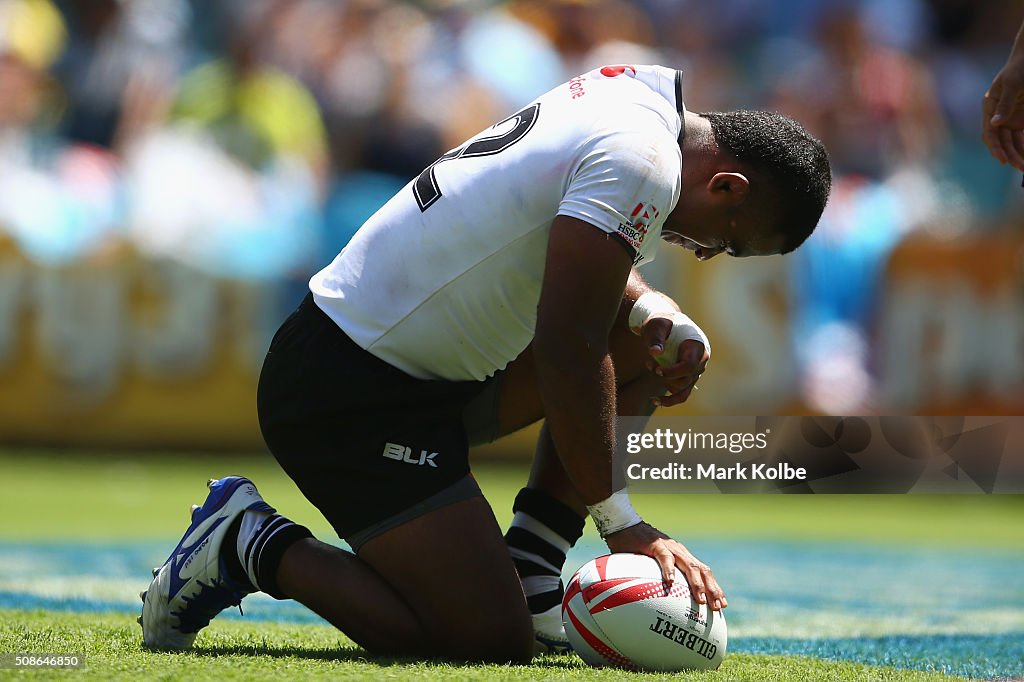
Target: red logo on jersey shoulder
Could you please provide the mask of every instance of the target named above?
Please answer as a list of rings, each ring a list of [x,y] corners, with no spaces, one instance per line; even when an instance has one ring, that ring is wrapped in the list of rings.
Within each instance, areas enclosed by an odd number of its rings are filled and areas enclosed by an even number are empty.
[[[661,213],[653,204],[646,202],[639,202],[631,213],[629,223],[619,223],[618,232],[635,250],[639,251],[643,244],[649,230],[651,221],[656,220]]]
[[[631,214],[631,224],[641,230],[645,235],[649,227],[651,221],[657,219],[661,212],[651,203],[639,202]]]
[[[615,65],[613,66],[605,66],[600,69],[601,74],[609,78],[621,75],[628,70],[631,77],[636,77],[636,70],[634,66],[626,65]]]

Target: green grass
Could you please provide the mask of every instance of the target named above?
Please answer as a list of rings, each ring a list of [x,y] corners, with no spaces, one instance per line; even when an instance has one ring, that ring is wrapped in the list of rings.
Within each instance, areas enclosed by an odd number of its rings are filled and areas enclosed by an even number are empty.
[[[143,650],[136,616],[0,609],[0,653],[85,653],[88,669],[74,675],[89,679],[301,679],[319,677],[354,679],[615,680],[620,679],[799,680],[949,680],[946,675],[800,657],[730,653],[719,672],[708,675],[654,675],[590,669],[574,657],[545,658],[530,666],[491,666],[369,659],[339,632],[324,625],[218,619],[200,635],[196,651],[179,655]],[[187,524],[189,505],[205,499],[205,478],[239,472],[252,478],[268,501],[327,540],[334,536],[329,526],[267,455],[171,455],[152,453],[83,454],[60,451],[0,451],[0,541],[31,542],[89,541],[122,543],[136,541],[173,543]],[[637,507],[648,520],[686,542],[706,537],[740,543],[745,539],[823,543],[912,544],[930,547],[1013,551],[1024,545],[1024,496],[644,495],[636,498]],[[474,470],[502,525],[509,521],[512,499],[527,475],[523,463],[480,462]],[[39,678],[68,677],[65,671],[34,672]]]
[[[205,479],[239,472],[254,480],[267,501],[323,538],[334,537],[330,526],[302,496],[270,456],[121,454],[93,455],[30,451],[0,451],[3,493],[0,497],[0,540],[147,540],[178,537],[187,523],[189,506],[206,498]],[[884,543],[987,548],[1024,547],[1024,496],[949,495],[677,495],[653,494],[636,496],[635,503],[641,513],[655,525],[682,538],[744,538]],[[501,524],[508,523],[513,496],[527,478],[524,464],[480,462],[473,468]]]
[[[326,626],[216,621],[201,634],[195,649],[187,653],[150,652],[140,647],[138,627],[123,616],[15,611],[0,611],[0,652],[75,653],[84,655],[85,669],[71,674],[77,679],[271,680],[316,678],[370,680],[403,679],[430,680],[592,680],[605,682],[619,680],[709,680],[731,682],[903,680],[917,682],[964,679],[933,673],[909,671],[800,657],[735,654],[728,656],[719,671],[712,673],[660,674],[589,668],[572,655],[543,658],[528,666],[474,665],[392,659],[367,659],[364,653],[332,628]],[[67,671],[34,671],[33,679],[68,679]]]

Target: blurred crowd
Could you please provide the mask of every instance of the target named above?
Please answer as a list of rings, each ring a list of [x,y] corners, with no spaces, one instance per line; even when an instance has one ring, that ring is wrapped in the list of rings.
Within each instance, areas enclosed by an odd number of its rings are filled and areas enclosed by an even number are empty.
[[[224,276],[293,282],[298,287],[337,252],[356,228],[388,197],[446,150],[575,74],[609,63],[659,63],[684,69],[686,106],[695,111],[753,108],[779,109],[806,124],[830,149],[836,174],[834,195],[817,235],[794,260],[795,332],[807,340],[800,363],[813,369],[817,348],[863,353],[863,330],[885,255],[909,232],[924,229],[946,234],[989,230],[1024,221],[1016,179],[989,157],[979,139],[981,95],[1003,61],[1024,12],[1024,1],[978,2],[971,0],[58,0],[0,0],[0,235],[35,263],[54,265],[74,261],[116,240],[148,258],[174,258]]]

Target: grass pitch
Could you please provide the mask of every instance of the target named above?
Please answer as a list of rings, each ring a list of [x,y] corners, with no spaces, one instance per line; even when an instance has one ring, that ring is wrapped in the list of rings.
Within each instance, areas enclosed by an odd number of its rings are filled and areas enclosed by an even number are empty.
[[[89,679],[268,679],[320,677],[363,679],[602,680],[631,679],[772,680],[902,680],[989,679],[1024,675],[1024,507],[1024,497],[639,495],[636,506],[652,523],[676,536],[712,565],[729,593],[730,652],[719,672],[671,676],[590,669],[573,656],[543,658],[528,666],[498,666],[369,658],[343,635],[297,605],[247,598],[245,619],[226,613],[200,634],[195,651],[183,654],[156,653],[142,649],[136,593],[148,584],[148,566],[161,563],[187,524],[189,504],[203,502],[206,478],[238,473],[251,477],[271,503],[325,540],[333,536],[328,525],[302,497],[269,457],[192,456],[127,453],[100,456],[58,452],[0,452],[0,653],[85,654],[85,669],[72,674]],[[511,501],[526,476],[523,465],[479,464],[474,470],[502,525],[510,520]],[[571,570],[603,549],[590,527],[567,563]],[[68,677],[67,671],[36,671],[38,678]]]
[[[152,453],[79,454],[60,451],[0,451],[3,492],[0,498],[0,539],[39,541],[75,539],[104,541],[179,537],[187,524],[190,505],[206,498],[206,478],[240,474],[253,479],[263,496],[285,514],[326,540],[336,536],[316,509],[306,501],[269,455],[256,456],[156,454]],[[792,539],[803,541],[887,543],[1000,549],[1024,547],[1024,496],[924,495],[692,495],[647,494],[634,496],[635,505],[648,521],[685,541],[691,538]],[[502,526],[510,522],[512,500],[527,478],[524,464],[503,462],[474,463],[474,472]],[[592,525],[588,524],[587,537],[596,537]]]
[[[85,667],[74,676],[101,679],[263,680],[298,679],[331,679],[380,680],[390,679],[439,680],[590,680],[606,682],[617,680],[699,680],[729,682],[887,680],[931,681],[964,679],[936,673],[911,671],[802,657],[730,654],[719,671],[711,673],[657,674],[590,668],[572,655],[544,657],[527,666],[477,665],[392,659],[370,659],[336,630],[326,625],[250,624],[235,621],[217,622],[204,632],[193,651],[186,653],[153,653],[140,648],[138,627],[122,616],[15,611],[0,611],[0,651],[73,652],[82,653]],[[68,671],[36,671],[33,677],[68,679]]]

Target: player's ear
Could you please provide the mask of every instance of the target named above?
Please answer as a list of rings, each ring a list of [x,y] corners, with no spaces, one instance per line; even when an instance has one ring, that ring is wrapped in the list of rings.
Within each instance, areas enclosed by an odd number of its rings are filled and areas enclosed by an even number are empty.
[[[748,196],[750,189],[750,183],[746,176],[738,172],[718,172],[711,177],[707,184],[707,189],[717,199],[732,203],[740,203]]]

